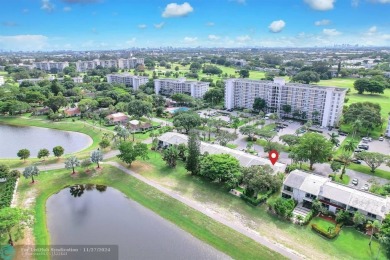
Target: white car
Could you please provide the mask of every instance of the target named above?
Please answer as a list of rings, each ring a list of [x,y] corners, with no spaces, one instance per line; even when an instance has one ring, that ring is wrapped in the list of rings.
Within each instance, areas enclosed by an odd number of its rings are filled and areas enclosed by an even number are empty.
[[[354,185],[357,185],[358,183],[358,179],[356,178],[355,177],[352,181],[353,186]]]
[[[385,138],[381,137],[377,140],[382,141],[384,141],[384,139]]]
[[[370,190],[369,189],[369,185],[367,183],[365,184],[361,187],[361,190],[366,191]]]

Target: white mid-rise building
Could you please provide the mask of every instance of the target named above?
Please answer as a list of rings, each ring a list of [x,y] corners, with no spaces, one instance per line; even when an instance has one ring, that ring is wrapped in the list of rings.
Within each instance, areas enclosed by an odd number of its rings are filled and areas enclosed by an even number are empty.
[[[97,59],[90,61],[77,61],[76,64],[76,68],[78,72],[87,72],[85,71],[96,69],[97,66],[101,66],[104,68],[109,68],[113,67],[121,69],[131,69],[136,68],[137,65],[143,65],[144,63],[144,59],[142,58],[137,58],[133,57],[128,59],[106,60],[101,60]]]
[[[209,82],[187,81],[183,78],[178,79],[154,79],[155,94],[160,94],[166,96],[170,96],[176,93],[181,93],[189,95],[195,98],[202,98],[209,89]]]
[[[4,85],[5,83],[4,76],[0,76],[0,86]]]
[[[128,59],[118,59],[118,68],[121,69],[133,69],[137,67],[137,65],[143,65],[144,63],[144,58],[132,58]]]
[[[69,63],[67,62],[58,62],[48,61],[44,61],[42,62],[35,62],[33,63],[33,67],[44,71],[49,71],[49,72],[55,69],[56,70],[59,72],[62,72],[64,68],[69,66]]]
[[[389,116],[387,128],[385,134],[386,137],[390,137],[390,118]]]
[[[243,79],[229,79],[225,81],[225,106],[227,109],[242,108],[252,109],[255,98],[260,98],[266,100],[267,112],[276,113],[281,117],[292,117],[298,114],[300,119],[307,120],[320,123],[323,127],[336,125],[340,119],[347,89],[334,87],[324,87],[315,85],[294,83],[286,83],[283,78],[275,78],[274,81],[270,81]],[[290,108],[291,112],[285,114],[284,109],[288,105]]]
[[[133,86],[131,87],[135,90],[139,90],[139,86],[146,84],[148,82],[149,78],[144,76],[137,76],[131,75],[127,73],[123,73],[125,74],[110,74],[106,76],[108,84],[109,83],[115,83],[124,84],[127,86]]]

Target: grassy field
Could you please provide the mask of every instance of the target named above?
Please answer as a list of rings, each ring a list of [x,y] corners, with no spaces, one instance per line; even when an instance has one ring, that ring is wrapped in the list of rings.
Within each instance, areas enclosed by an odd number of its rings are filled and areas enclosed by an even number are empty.
[[[352,253],[346,246],[342,239],[328,243],[316,233],[312,232],[309,226],[303,227],[291,224],[290,222],[280,219],[268,213],[266,204],[256,208],[246,204],[240,199],[228,193],[226,188],[214,183],[211,183],[205,179],[187,174],[181,162],[179,162],[176,169],[172,169],[166,166],[159,153],[155,152],[150,152],[150,159],[142,162],[135,162],[132,169],[146,177],[155,181],[169,188],[182,195],[204,203],[217,212],[227,212],[232,215],[232,221],[234,221],[234,216],[238,216],[239,219],[261,234],[289,247],[312,258],[320,258],[326,255],[336,259],[370,259],[371,256],[367,250],[369,238],[361,235],[355,230],[349,231],[353,237],[358,236],[367,245],[363,247],[356,247]],[[378,247],[376,240],[373,249]],[[382,254],[380,259],[385,259]],[[318,253],[318,255],[312,255]]]
[[[319,217],[316,217],[311,220],[310,225],[315,224],[319,227],[323,229],[324,230],[328,230],[329,227],[335,228],[335,224],[331,222],[325,220]]]
[[[37,178],[36,184],[32,185],[29,180],[22,179],[18,189],[19,201],[29,199],[31,194],[35,194],[36,198],[35,206],[33,205],[36,220],[33,227],[33,232],[36,244],[43,245],[50,243],[50,237],[46,227],[46,211],[45,207],[46,201],[51,195],[70,185],[86,183],[106,185],[117,189],[123,193],[129,198],[137,202],[153,211],[199,239],[204,241],[212,246],[236,259],[284,259],[281,255],[271,251],[243,235],[217,222],[203,214],[164,194],[156,189],[117,169],[105,164],[101,172],[85,174],[82,169],[78,169],[79,173],[76,177],[71,177],[70,172],[66,170],[52,171],[40,174]]]

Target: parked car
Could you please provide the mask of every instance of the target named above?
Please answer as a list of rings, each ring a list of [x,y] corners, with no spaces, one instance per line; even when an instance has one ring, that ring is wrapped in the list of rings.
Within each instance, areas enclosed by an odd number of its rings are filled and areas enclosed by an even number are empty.
[[[288,123],[293,123],[293,121],[291,120],[289,120]]]
[[[356,164],[360,164],[363,162],[360,160],[355,158],[350,161]]]
[[[357,178],[354,178],[352,181],[353,186],[354,185],[358,185],[358,181],[359,182]]]
[[[362,152],[362,149],[358,149],[358,148],[354,150],[355,153],[359,153]]]
[[[368,191],[369,190],[369,186],[367,183],[365,184],[361,187],[361,190]]]
[[[370,137],[364,137],[363,136],[362,141],[366,141],[371,142],[372,140],[372,138]]]
[[[365,144],[361,144],[357,146],[359,147],[357,148],[367,150],[369,149],[369,146]]]
[[[383,137],[379,137],[378,141],[379,140],[380,141],[384,141],[384,138]]]

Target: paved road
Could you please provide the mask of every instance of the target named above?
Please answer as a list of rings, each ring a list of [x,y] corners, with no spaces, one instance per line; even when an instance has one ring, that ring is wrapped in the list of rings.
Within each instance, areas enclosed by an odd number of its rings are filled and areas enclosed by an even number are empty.
[[[157,183],[150,180],[135,172],[128,169],[120,164],[116,162],[104,162],[119,169],[145,183],[157,189],[167,195],[179,201],[196,210],[221,223],[227,226],[265,246],[272,250],[277,252],[290,259],[301,259],[305,258],[305,257],[292,250],[272,241],[245,227],[231,222],[221,215],[212,212],[197,202],[181,196],[177,193],[170,190],[164,187]]]

